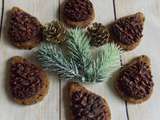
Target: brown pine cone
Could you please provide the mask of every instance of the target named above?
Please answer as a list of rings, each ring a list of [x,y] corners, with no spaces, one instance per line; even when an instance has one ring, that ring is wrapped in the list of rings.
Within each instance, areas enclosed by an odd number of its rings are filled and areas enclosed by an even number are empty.
[[[43,31],[44,39],[50,42],[57,43],[63,43],[66,39],[66,35],[67,31],[63,24],[60,22],[56,21],[52,21],[52,22],[45,25]]]
[[[100,23],[93,23],[92,27],[90,27],[86,30],[88,30],[88,33],[91,38],[90,44],[93,46],[94,46],[98,47],[103,45],[109,41],[109,32],[107,28],[103,25]]]
[[[123,17],[114,22],[111,26],[110,30],[113,40],[125,50],[131,50],[138,46],[139,42],[140,44],[140,39],[141,39],[143,35],[142,34],[144,21],[144,17],[143,13],[137,12],[139,13],[134,14],[129,16]]]
[[[88,0],[67,0],[64,4],[63,8],[63,12],[64,20],[66,23],[68,25],[72,27],[85,27],[89,25],[93,20],[95,15],[94,16],[94,11],[93,4]]]
[[[71,102],[72,120],[111,120],[111,113],[108,105],[106,101],[100,96],[93,93],[89,91],[85,88],[79,84],[77,83],[71,83],[69,87],[69,98]]]
[[[30,49],[38,45],[42,40],[42,26],[38,20],[36,18],[25,12],[21,9],[17,7],[13,7],[10,12],[10,19],[8,33],[10,40],[12,44],[19,48],[26,49]]]
[[[150,61],[148,57],[146,56],[141,56],[136,58],[128,64],[124,66],[125,67],[121,69],[119,77],[116,82],[116,87],[118,92],[123,98],[129,102],[134,103],[140,103],[148,99],[151,95],[153,90],[153,86],[154,84],[152,78],[150,65]]]

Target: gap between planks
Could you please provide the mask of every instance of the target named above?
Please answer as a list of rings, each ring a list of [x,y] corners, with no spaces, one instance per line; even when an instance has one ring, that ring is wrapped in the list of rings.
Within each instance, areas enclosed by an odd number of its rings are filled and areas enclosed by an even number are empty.
[[[117,16],[116,7],[116,0],[113,0],[113,3],[114,15],[115,20],[117,20]],[[126,114],[127,120],[129,120],[129,114],[128,109],[128,105],[127,101],[124,101],[125,103]],[[123,58],[122,56],[123,54],[120,56],[121,68],[124,64],[123,65],[123,61],[124,63]]]
[[[1,16],[0,20],[1,18],[0,23],[0,38],[1,40],[1,35],[3,22],[4,10],[4,2],[6,1],[2,0],[1,3],[2,7],[1,5]]]
[[[63,90],[62,90],[64,86],[62,86],[62,83],[60,79],[59,84],[59,95],[60,93],[59,100],[60,100],[59,107],[59,120],[61,120],[61,118],[62,112],[61,114],[62,110],[62,104],[65,104],[63,103],[62,102],[62,96],[63,92],[62,94]],[[114,20],[117,20],[116,5],[116,0],[112,0],[113,2],[113,6],[114,14],[113,12],[114,16]],[[125,106],[126,114],[125,112],[127,120],[129,120],[128,105],[127,101],[123,101],[125,102]],[[59,14],[58,18],[61,22],[61,2],[65,2],[62,0],[63,1],[59,0]],[[122,55],[120,57],[121,66],[123,66],[123,62]]]
[[[60,79],[59,80],[59,120],[63,119],[61,118],[62,116],[62,112],[61,114],[62,110],[62,86],[61,88],[62,84],[62,83]],[[57,0],[59,1],[58,4],[59,2],[58,9],[58,20],[61,21],[61,0]]]
[[[62,104],[62,83],[60,79],[59,82],[59,120],[61,120],[61,117],[62,113],[61,115],[62,110],[61,112]],[[4,13],[4,8],[5,0],[2,0],[1,3],[2,7],[1,8],[1,14],[0,29],[0,37],[1,39],[2,28]],[[116,5],[115,0],[113,0],[113,4],[114,14],[115,21],[117,18],[116,9]],[[129,120],[128,108],[127,103],[125,100],[125,104],[126,112],[127,120]],[[60,10],[61,0],[59,0],[59,8],[58,19],[61,20],[60,13],[61,11]],[[121,65],[123,65],[122,55],[121,58]]]

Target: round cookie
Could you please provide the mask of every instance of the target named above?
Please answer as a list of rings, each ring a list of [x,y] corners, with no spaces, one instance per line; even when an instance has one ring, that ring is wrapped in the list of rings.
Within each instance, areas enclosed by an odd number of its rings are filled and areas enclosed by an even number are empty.
[[[119,76],[115,83],[115,86],[117,91],[122,98],[127,101],[131,103],[138,104],[136,103],[141,103],[149,99],[152,93],[154,84],[152,79],[150,63],[150,59],[146,56],[142,55],[134,59],[129,63],[122,68],[120,72]]]
[[[93,3],[92,5],[91,1],[87,0],[67,0],[62,6],[62,12],[63,20],[68,26],[73,27],[82,27],[82,28],[86,27],[94,20],[95,16],[94,8],[93,7]]]
[[[48,76],[47,75],[40,67],[33,64],[31,62],[24,58],[17,56],[10,58],[10,74],[9,81],[10,91],[12,95],[12,96],[17,103],[22,104],[28,105],[36,103],[42,100],[47,95],[49,86]]]
[[[10,11],[10,16],[9,23],[8,34],[10,42],[15,46],[21,49],[31,49],[37,46],[42,40],[42,26],[40,22],[36,18],[17,7],[13,7]]]

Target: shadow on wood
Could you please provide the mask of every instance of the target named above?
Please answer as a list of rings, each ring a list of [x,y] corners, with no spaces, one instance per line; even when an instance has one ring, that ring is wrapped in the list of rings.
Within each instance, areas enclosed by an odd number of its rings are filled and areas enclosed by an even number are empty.
[[[69,93],[69,86],[71,82],[70,82],[66,83],[66,84],[63,89],[63,95],[62,99],[63,97],[63,102],[65,114],[66,120],[71,120],[71,113],[70,106]]]
[[[119,73],[120,69],[117,70],[117,71],[113,73],[111,78],[107,81],[107,87],[111,89],[109,90],[114,93],[116,97],[120,99],[120,98],[117,92],[115,87],[115,83],[119,75]]]

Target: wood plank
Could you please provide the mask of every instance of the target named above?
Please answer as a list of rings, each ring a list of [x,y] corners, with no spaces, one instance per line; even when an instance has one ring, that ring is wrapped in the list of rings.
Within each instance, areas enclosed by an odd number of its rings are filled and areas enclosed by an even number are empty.
[[[129,119],[132,120],[159,120],[159,116],[158,112],[160,112],[160,103],[159,101],[160,97],[160,93],[159,89],[160,89],[159,83],[160,85],[159,76],[160,66],[159,61],[160,63],[159,56],[159,52],[157,51],[160,51],[159,45],[160,43],[159,39],[160,37],[159,31],[160,31],[160,5],[160,1],[158,0],[120,0],[116,0],[116,8],[117,16],[119,17],[135,13],[135,12],[142,11],[145,15],[146,19],[144,27],[144,36],[142,39],[142,41],[138,47],[138,48],[130,52],[126,53],[124,57],[126,62],[136,56],[144,54],[148,55],[151,59],[152,65],[152,69],[153,77],[155,84],[153,94],[151,98],[146,102],[142,104],[138,105],[133,105],[129,104],[128,106],[129,114]]]
[[[126,116],[125,109],[124,101],[123,101],[116,96],[114,92],[113,86],[112,84],[113,80],[107,80],[109,81],[99,84],[89,85],[85,85],[87,88],[96,93],[102,96],[107,99],[110,106],[110,107],[112,114],[112,120],[126,120]],[[113,5],[112,0],[92,0],[93,3],[95,8],[96,16],[96,20],[94,21],[100,22],[106,24],[107,24],[114,20],[114,18]],[[66,91],[65,86],[66,88],[66,82],[62,81],[61,90],[62,94],[61,92],[62,97],[61,100],[62,100],[61,105],[62,103],[61,112],[61,120],[66,120],[67,117],[69,120],[68,111],[69,111],[68,102],[66,102],[66,94],[68,94],[64,91]],[[60,0],[61,3],[65,2],[63,1],[65,0]]]
[[[33,15],[39,18],[39,19],[42,23],[51,21],[52,19],[56,19],[57,9],[59,5],[59,1],[57,0],[45,0],[45,2],[41,0],[5,0],[4,19],[3,23],[2,35],[0,45],[1,50],[0,51],[0,65],[1,63],[0,72],[0,107],[0,115],[0,119],[3,120],[11,120],[9,119],[16,120],[59,120],[59,81],[51,75],[49,76],[50,84],[49,93],[42,102],[39,103],[34,105],[28,106],[21,106],[13,102],[12,101],[7,95],[8,94],[4,87],[6,83],[6,68],[7,60],[11,57],[16,55],[29,56],[32,54],[31,51],[20,50],[20,49],[15,48],[7,42],[6,33],[6,29],[7,29],[5,21],[6,22],[7,17],[6,15],[8,10],[10,10],[13,6],[17,6],[27,11]]]

